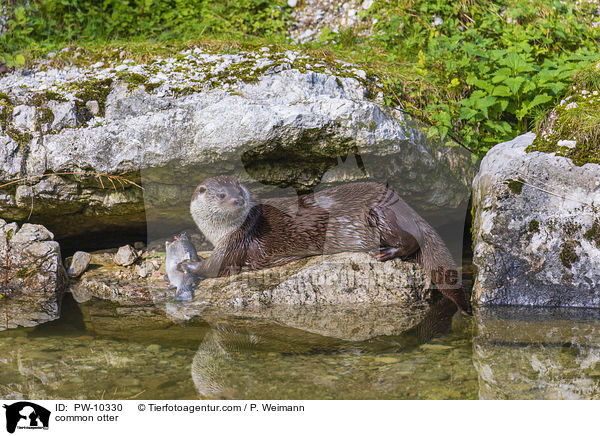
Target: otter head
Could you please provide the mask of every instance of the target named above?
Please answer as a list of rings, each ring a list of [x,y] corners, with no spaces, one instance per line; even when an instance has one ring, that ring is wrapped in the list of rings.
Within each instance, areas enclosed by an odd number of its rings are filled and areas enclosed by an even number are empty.
[[[253,203],[250,191],[235,178],[227,176],[217,176],[206,180],[197,187],[192,197],[190,208],[191,214],[198,227],[212,244],[216,245],[224,237],[241,226],[246,218]]]

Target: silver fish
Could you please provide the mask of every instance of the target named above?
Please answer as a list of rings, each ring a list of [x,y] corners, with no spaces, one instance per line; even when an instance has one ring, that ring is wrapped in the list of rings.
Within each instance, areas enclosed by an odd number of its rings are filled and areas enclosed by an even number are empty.
[[[180,262],[187,260],[198,261],[199,259],[195,247],[188,236],[185,232],[176,237],[174,241],[166,241],[166,273],[165,280],[170,283],[169,289],[177,289],[174,297],[174,301],[188,301],[194,298],[194,289],[198,281],[199,277],[187,272],[180,271],[177,267]]]

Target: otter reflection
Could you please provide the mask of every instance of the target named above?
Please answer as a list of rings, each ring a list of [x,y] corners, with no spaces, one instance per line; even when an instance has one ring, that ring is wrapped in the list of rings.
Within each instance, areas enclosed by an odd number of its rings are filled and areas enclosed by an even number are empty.
[[[399,364],[390,369],[386,364],[392,361],[402,361],[403,354],[434,338],[448,333],[451,328],[453,315],[457,312],[457,306],[445,297],[430,307],[419,323],[398,335],[390,336],[378,336],[359,342],[344,340],[315,334],[274,324],[259,325],[254,321],[237,319],[215,322],[196,353],[192,365],[192,379],[201,398],[216,399],[239,399],[255,397],[270,398],[367,398],[384,389],[394,391],[406,376]],[[352,390],[352,385],[359,382],[363,385],[361,389]],[[393,375],[395,371],[400,371],[402,375],[397,377]]]

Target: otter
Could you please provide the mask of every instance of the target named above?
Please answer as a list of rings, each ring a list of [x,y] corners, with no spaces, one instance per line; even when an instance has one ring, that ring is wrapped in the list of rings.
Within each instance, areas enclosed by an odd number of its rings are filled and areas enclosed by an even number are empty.
[[[234,177],[218,176],[206,180],[197,187],[191,199],[190,212],[197,226],[215,248],[208,258],[198,261],[188,260],[178,265],[183,270],[202,277],[218,277],[237,273],[244,269],[260,269],[280,265],[309,256],[351,251],[369,252],[379,261],[414,257],[430,276],[433,283],[464,312],[471,313],[471,308],[453,259],[441,237],[428,223],[391,189],[374,182],[359,182],[346,184],[295,197],[259,199]]]

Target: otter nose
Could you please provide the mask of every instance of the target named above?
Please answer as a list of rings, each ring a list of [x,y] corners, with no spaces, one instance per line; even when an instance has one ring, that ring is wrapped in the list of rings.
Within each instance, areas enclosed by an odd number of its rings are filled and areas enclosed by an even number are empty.
[[[233,203],[237,206],[244,206],[245,202],[246,201],[242,198],[236,198]]]

